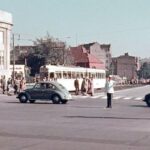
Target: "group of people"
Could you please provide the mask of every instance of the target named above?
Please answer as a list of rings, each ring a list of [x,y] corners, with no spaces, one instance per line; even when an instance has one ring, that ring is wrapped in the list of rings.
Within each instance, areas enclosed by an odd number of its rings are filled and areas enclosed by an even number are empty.
[[[105,90],[107,97],[107,104],[106,108],[112,108],[112,99],[114,91],[114,80],[113,82],[112,77],[110,74],[106,80],[105,89]],[[94,91],[93,78],[91,77],[90,79],[86,78],[83,78],[81,85],[81,93],[84,95],[90,94],[92,96],[94,95]],[[78,95],[80,90],[79,85],[80,87],[78,78],[76,78],[74,82],[75,91],[76,95]]]
[[[91,77],[92,78],[87,79],[89,78],[83,78],[81,85],[81,91],[82,95],[85,95],[90,94],[92,97],[94,95],[94,91],[93,78]],[[78,95],[80,90],[79,80],[77,77],[74,82],[75,91],[76,95]]]
[[[0,78],[0,83],[3,95],[4,94],[7,92],[8,96],[13,90],[14,94],[16,94],[21,91],[23,91],[26,87],[26,82],[23,76],[21,79],[18,79],[17,77],[13,80],[12,78],[8,78],[8,79],[7,81],[5,76],[2,76],[1,80]]]

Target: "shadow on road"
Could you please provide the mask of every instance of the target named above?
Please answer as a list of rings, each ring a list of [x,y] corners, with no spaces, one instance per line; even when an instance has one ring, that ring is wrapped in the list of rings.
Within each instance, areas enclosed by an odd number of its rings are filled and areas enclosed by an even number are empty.
[[[41,104],[39,105],[43,104],[47,104],[60,105],[58,104],[54,104],[50,102],[37,102],[33,103],[27,102],[27,103],[13,102],[4,102],[6,103],[15,104],[26,105],[30,104],[28,105],[36,105]]]
[[[144,105],[130,105],[130,107],[140,107],[149,108],[150,109],[148,106]]]
[[[131,120],[150,120],[150,118],[145,118],[131,117],[117,117],[111,116],[113,117],[109,116],[111,117],[103,116],[65,116],[63,117],[72,118],[77,118],[90,119],[119,119],[119,120],[123,119],[124,121],[124,119]]]

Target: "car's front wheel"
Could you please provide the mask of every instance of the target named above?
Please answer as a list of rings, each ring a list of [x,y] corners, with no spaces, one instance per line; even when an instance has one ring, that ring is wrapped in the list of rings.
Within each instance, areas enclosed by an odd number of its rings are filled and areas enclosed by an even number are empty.
[[[21,103],[27,103],[28,99],[26,95],[25,94],[21,94],[19,97],[20,104]]]
[[[52,99],[53,104],[60,104],[61,100],[60,96],[58,95],[54,95],[53,94]]]

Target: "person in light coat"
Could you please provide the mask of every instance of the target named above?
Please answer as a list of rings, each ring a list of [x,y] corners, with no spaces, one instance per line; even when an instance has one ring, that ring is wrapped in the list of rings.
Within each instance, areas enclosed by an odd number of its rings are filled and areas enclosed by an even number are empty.
[[[112,99],[114,91],[114,80],[113,82],[112,77],[110,74],[108,78],[106,81],[105,89],[107,94],[107,107],[105,108],[112,108]]]

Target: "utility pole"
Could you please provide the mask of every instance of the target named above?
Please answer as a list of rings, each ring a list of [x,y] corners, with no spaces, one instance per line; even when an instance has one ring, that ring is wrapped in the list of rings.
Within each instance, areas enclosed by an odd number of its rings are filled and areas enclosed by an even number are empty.
[[[14,43],[15,37],[14,32],[12,36],[12,40],[13,52],[13,75],[12,73],[13,79],[13,83],[15,80],[15,48]]]

